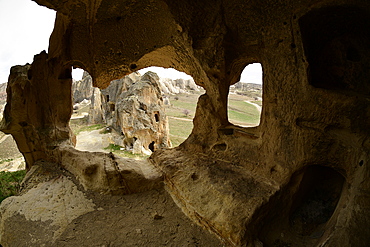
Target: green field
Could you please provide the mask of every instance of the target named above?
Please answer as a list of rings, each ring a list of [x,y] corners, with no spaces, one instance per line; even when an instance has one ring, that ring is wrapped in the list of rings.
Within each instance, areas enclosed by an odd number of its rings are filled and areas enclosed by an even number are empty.
[[[198,99],[201,94],[177,94],[169,97],[171,105],[166,107],[166,113],[169,119],[169,123],[170,137],[173,147],[175,147],[182,143],[190,134],[193,127],[192,120],[194,116]],[[228,116],[231,123],[242,126],[254,126],[259,124],[260,118],[260,113],[256,106],[244,101],[248,98],[244,96],[234,94],[230,94],[228,104]],[[253,101],[251,102],[261,106],[263,102],[259,101]],[[190,111],[187,117],[184,112],[186,110]]]

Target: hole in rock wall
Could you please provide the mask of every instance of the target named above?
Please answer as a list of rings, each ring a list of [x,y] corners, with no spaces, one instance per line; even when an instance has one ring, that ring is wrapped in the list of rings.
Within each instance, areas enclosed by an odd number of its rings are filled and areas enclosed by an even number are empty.
[[[228,99],[228,114],[229,122],[236,125],[244,127],[248,127],[255,126],[259,125],[262,108],[262,79],[263,74],[262,67],[260,63],[254,63],[245,67],[241,75],[240,81],[231,86]]]
[[[355,6],[336,6],[334,7],[328,7],[311,11],[299,20],[303,41],[305,53],[309,65],[308,69],[309,83],[315,87],[333,90],[348,90],[363,94],[370,94],[370,85],[369,81],[370,75],[370,14]]]
[[[154,148],[155,142],[154,141],[150,143],[148,147],[152,152],[154,152]]]
[[[159,122],[160,118],[159,117],[159,112],[155,112],[154,117],[155,115],[155,121],[158,122]]]
[[[269,206],[275,209],[270,212],[274,212],[274,217],[262,220],[266,224],[262,229],[260,238],[266,246],[277,246],[277,244],[284,244],[281,246],[296,246],[304,240],[308,246],[316,246],[316,241],[318,241],[331,226],[335,219],[331,220],[336,214],[336,209],[340,210],[339,204],[346,184],[345,179],[339,172],[329,167],[315,165],[307,167],[293,175],[291,181],[288,185],[281,193],[282,197],[277,198],[276,202]]]
[[[328,167],[318,166],[308,166],[305,171],[300,185],[293,202],[290,212],[290,218],[289,218],[291,226],[299,235],[310,236],[323,224],[329,221],[335,210],[342,192],[343,185],[345,180],[344,177],[333,169]]]
[[[74,80],[72,87],[74,107],[70,125],[77,138],[76,149],[88,151],[114,152],[121,156],[144,158],[158,148],[176,146],[182,143],[191,133],[193,126],[192,120],[194,116],[198,98],[204,91],[201,87],[197,86],[191,77],[175,70],[155,67],[150,67],[126,76],[118,80],[114,80],[107,88],[102,90],[92,87],[92,78],[85,72],[80,80]]]

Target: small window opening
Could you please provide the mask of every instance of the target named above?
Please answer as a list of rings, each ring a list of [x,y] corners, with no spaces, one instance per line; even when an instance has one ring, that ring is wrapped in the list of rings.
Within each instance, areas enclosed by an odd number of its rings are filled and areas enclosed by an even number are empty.
[[[245,67],[240,77],[240,81],[231,86],[230,87],[230,91],[228,99],[228,114],[229,122],[238,126],[247,127],[258,126],[260,122],[260,118],[262,109],[262,88],[263,74],[262,67],[260,63],[254,63]]]
[[[109,98],[110,99],[108,94],[107,96],[106,94],[106,102],[109,102]]]
[[[155,118],[155,121],[158,122],[159,122],[159,112],[155,112],[154,114]]]
[[[110,105],[110,110],[111,112],[115,111],[115,105],[116,104],[112,103]]]
[[[153,152],[154,152],[154,148],[155,142],[154,141],[150,143],[148,147],[150,151],[151,150]]]

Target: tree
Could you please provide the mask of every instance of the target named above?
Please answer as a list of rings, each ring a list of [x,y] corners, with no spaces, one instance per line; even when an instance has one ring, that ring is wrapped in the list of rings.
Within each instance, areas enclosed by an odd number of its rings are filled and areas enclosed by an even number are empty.
[[[190,111],[186,109],[185,110],[184,108],[183,113],[187,118],[190,113]]]

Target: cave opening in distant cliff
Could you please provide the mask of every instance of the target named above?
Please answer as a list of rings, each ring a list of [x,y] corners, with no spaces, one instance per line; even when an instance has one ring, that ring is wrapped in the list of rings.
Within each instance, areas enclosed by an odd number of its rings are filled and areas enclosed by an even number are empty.
[[[228,99],[228,118],[230,123],[240,126],[244,127],[248,127],[255,126],[259,125],[262,107],[262,90],[263,72],[262,67],[260,63],[254,63],[246,66],[241,74],[240,81],[231,86]]]

